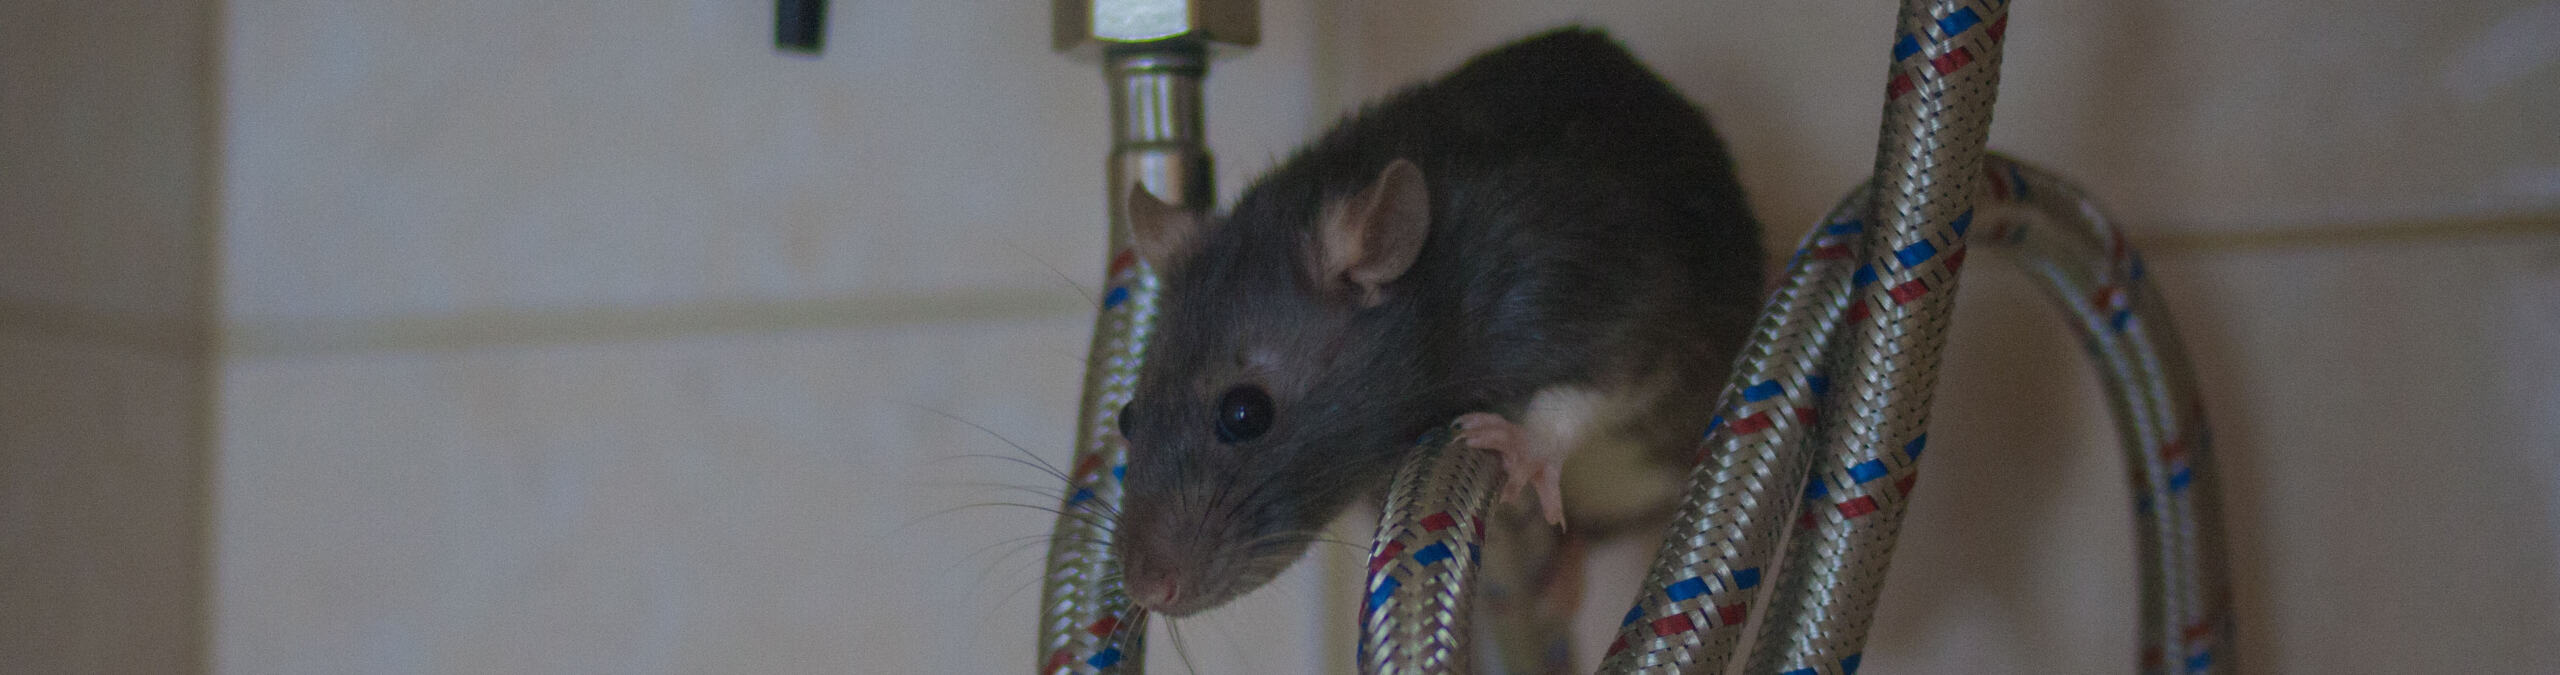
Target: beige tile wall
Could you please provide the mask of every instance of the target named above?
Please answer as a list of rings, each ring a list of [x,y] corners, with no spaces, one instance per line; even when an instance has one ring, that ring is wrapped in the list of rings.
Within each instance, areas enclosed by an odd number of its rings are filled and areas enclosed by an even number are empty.
[[[213,81],[207,57],[213,44],[213,17],[208,3],[113,0],[101,2],[40,1],[11,3],[0,12],[0,150],[0,210],[9,226],[0,228],[0,302],[18,312],[42,314],[55,326],[78,318],[80,323],[193,322],[201,310],[207,240],[197,218],[208,196]]]
[[[991,291],[1049,290],[1067,269],[1080,284],[1096,250],[1108,126],[1095,67],[1049,53],[1046,3],[865,2],[837,6],[825,57],[811,60],[771,48],[771,7],[755,4],[524,3],[472,0],[433,5],[266,2],[231,5],[226,60],[225,222],[236,223],[225,247],[227,313],[252,329],[324,330],[359,321],[506,311],[543,312]],[[1275,6],[1268,16],[1270,47],[1221,66],[1217,86],[1248,81],[1261,95],[1213,97],[1216,147],[1235,176],[1292,147],[1311,125],[1306,12]]]
[[[195,355],[174,354],[0,331],[0,648],[0,673],[201,673],[209,557],[204,537],[207,466],[205,360]]]
[[[1006,672],[1030,659],[1042,541],[1058,485],[1009,444],[1019,443],[1055,462],[1076,397],[1086,317],[1060,312],[1045,317],[554,345],[496,345],[406,353],[253,359],[233,364],[223,394],[226,418],[223,488],[220,661],[228,672],[611,673]],[[1311,631],[1313,600],[1287,598],[1187,637],[1214,665],[1315,653]]]
[[[783,56],[770,48],[771,3],[445,3],[423,6],[299,2],[233,3],[226,51],[225,324],[214,647],[222,673],[683,673],[1004,672],[1032,659],[1038,570],[1057,484],[1018,460],[1017,442],[1046,462],[1064,461],[1098,273],[1107,124],[1097,68],[1049,53],[1046,3],[837,2],[824,57]],[[1265,16],[1265,47],[1219,66],[1210,114],[1230,180],[1265,164],[1313,129],[1312,21],[1306,7],[1274,6]],[[1184,625],[1185,655],[1164,642],[1156,658],[1223,672],[1282,672],[1321,653],[1322,579],[1312,566],[1279,583],[1291,596]]]
[[[2167,251],[2149,257],[2203,376],[2229,504],[2243,662],[2253,670],[2280,672],[2545,672],[2560,665],[2560,529],[2560,378],[2552,347],[2560,343],[2560,234],[2269,249]],[[1969,270],[1925,477],[1897,558],[1866,665],[1882,672],[2121,672],[2132,649],[2133,576],[2127,497],[2094,380],[2068,332],[2022,275],[1988,264]]]
[[[1039,472],[1009,463],[1004,437],[1054,446],[1075,399],[1077,316],[793,332],[250,359],[228,369],[224,461],[220,646],[226,672],[881,672],[996,671],[1027,650],[1036,588],[1017,593],[1035,574],[1042,521],[1030,508],[963,508],[983,502],[1044,503],[1007,485],[1055,492]],[[983,432],[945,416],[987,424]]]
[[[2015,6],[1993,145],[2103,186],[2124,215],[2159,233],[2224,233],[2267,228],[2322,227],[2548,212],[2560,196],[2560,81],[2549,36],[2560,29],[2560,8],[2545,0],[2505,0],[2420,4],[2378,0],[2203,3],[2052,0]],[[1349,53],[1344,86],[1363,97],[1435,73],[1498,41],[1569,21],[1607,27],[1710,110],[1734,148],[1747,184],[1770,223],[1790,232],[1817,217],[1871,166],[1882,65],[1896,3],[1703,3],[1650,0],[1421,0],[1398,3],[1332,2],[1326,10]]]

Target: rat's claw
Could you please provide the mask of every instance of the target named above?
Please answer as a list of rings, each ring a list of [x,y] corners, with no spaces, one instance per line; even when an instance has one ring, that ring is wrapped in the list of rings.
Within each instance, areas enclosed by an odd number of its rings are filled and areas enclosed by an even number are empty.
[[[1519,426],[1493,413],[1478,412],[1462,415],[1455,420],[1459,428],[1457,436],[1471,447],[1501,453],[1512,453],[1521,450],[1522,431]]]
[[[1521,487],[1526,486],[1535,491],[1543,515],[1548,523],[1563,529],[1565,521],[1562,505],[1560,477],[1562,471],[1561,460],[1535,453],[1517,452],[1501,455],[1506,476],[1504,499],[1506,503],[1515,502]]]
[[[1560,482],[1561,462],[1542,462],[1535,470],[1537,475],[1535,488],[1544,516],[1548,523],[1555,526],[1561,531],[1565,529],[1565,519],[1562,503]]]
[[[1503,503],[1515,503],[1524,487],[1534,489],[1544,516],[1549,523],[1562,528],[1564,524],[1560,483],[1562,464],[1561,453],[1539,451],[1528,444],[1528,433],[1518,425],[1495,414],[1482,412],[1463,415],[1457,419],[1458,437],[1469,446],[1497,454],[1503,463],[1505,478],[1501,493]]]

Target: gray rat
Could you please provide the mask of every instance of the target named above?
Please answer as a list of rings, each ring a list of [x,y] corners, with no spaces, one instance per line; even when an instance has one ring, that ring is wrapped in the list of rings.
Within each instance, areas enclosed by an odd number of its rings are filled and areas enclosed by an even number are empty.
[[[1755,316],[1762,280],[1758,231],[1720,141],[1702,113],[1600,31],[1567,27],[1479,55],[1442,79],[1403,90],[1345,120],[1249,186],[1224,218],[1176,209],[1136,187],[1127,198],[1137,253],[1160,274],[1159,314],[1132,399],[1117,420],[1129,447],[1124,503],[1113,540],[1130,596],[1148,610],[1178,617],[1216,606],[1263,584],[1284,568],[1356,497],[1379,493],[1418,438],[1457,419],[1469,444],[1502,453],[1511,492],[1532,484],[1550,522],[1618,488],[1561,489],[1564,458],[1615,455],[1639,460],[1675,493],[1733,356]]]

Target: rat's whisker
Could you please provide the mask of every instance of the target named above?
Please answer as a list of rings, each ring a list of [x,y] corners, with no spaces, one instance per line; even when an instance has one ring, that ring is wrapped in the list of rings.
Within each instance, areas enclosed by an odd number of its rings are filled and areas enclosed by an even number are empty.
[[[1088,513],[1072,513],[1056,508],[1008,502],[982,502],[956,506],[921,515],[911,519],[891,531],[893,535],[928,520],[960,512],[982,508],[1009,507],[1038,511],[1062,517],[1075,518],[1091,523],[1102,529],[1109,530],[1110,521],[1102,520]]]
[[[965,459],[1002,461],[1022,465],[1037,470],[1062,483],[1071,480],[1064,474],[1059,472],[1044,462],[1035,462],[1014,456],[982,453],[972,453],[938,458],[928,461],[927,464],[941,464]]]
[[[1043,580],[1035,575],[1034,578],[1019,585],[1007,593],[998,600],[998,606],[1000,607],[1011,602],[1014,598],[1024,591],[1039,584]]]
[[[1180,630],[1182,623],[1171,617],[1166,617],[1166,623],[1169,635],[1172,639],[1177,654],[1188,672],[1196,675],[1198,671],[1195,663],[1189,653],[1187,643]]]
[[[999,547],[1011,545],[1018,547],[1030,543],[1044,543],[1053,537],[1048,533],[1040,533],[1006,538],[1001,540],[980,546],[963,555],[959,560],[965,561]]]
[[[959,481],[955,482],[936,482],[937,485],[966,488],[991,489],[1026,493],[1041,498],[1045,501],[1058,501],[1064,499],[1059,491],[1053,489],[1000,482],[982,481]]]
[[[1100,300],[1090,290],[1057,266],[1017,243],[1007,240],[1004,245],[1029,258],[1051,271],[1061,281],[1081,295],[1090,304],[1099,304]]]
[[[1019,452],[1031,461],[1037,463],[1046,469],[1047,473],[1062,480],[1067,480],[1067,472],[1041,458],[1024,446],[989,427],[931,407],[907,401],[894,401],[897,403],[921,410],[970,427],[985,433]]]

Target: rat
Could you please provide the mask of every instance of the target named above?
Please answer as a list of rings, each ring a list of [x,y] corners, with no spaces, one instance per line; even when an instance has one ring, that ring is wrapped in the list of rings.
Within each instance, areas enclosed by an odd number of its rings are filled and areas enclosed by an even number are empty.
[[[1509,498],[1530,487],[1546,519],[1560,527],[1638,491],[1658,505],[1679,492],[1733,357],[1756,317],[1762,283],[1760,235],[1724,149],[1703,112],[1599,30],[1568,26],[1480,54],[1441,79],[1408,88],[1353,114],[1251,184],[1224,216],[1169,206],[1138,185],[1125,197],[1136,252],[1160,277],[1159,312],[1131,400],[1116,416],[1128,449],[1124,499],[1113,542],[1132,601],[1152,612],[1182,617],[1226,602],[1265,583],[1301,555],[1324,527],[1362,495],[1379,495],[1420,437],[1453,424],[1468,445],[1500,454]],[[1638,482],[1603,476],[1571,490],[1582,466],[1606,457],[1644,467]]]

